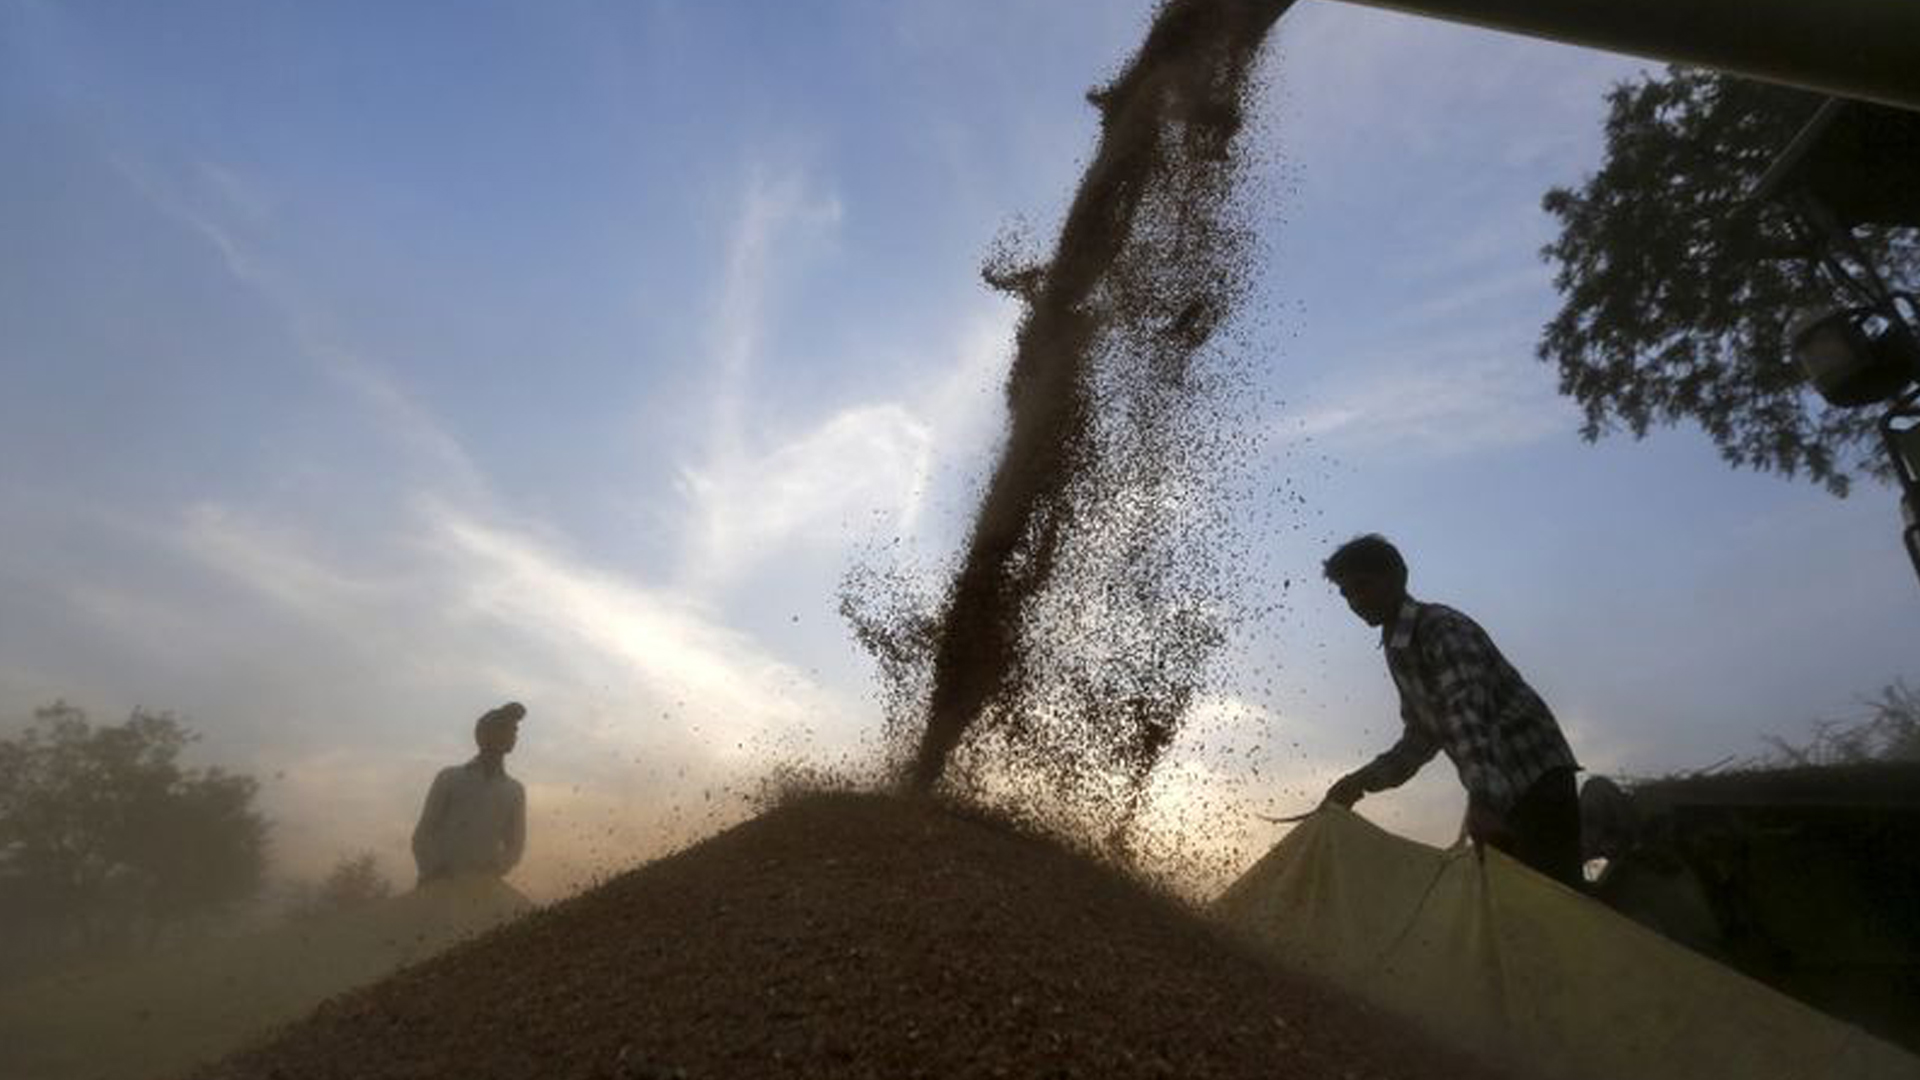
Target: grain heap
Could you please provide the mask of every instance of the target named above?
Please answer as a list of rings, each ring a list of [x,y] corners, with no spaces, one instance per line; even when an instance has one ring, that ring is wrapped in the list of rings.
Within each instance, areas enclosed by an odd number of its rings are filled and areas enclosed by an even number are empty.
[[[1406,1034],[1399,1026],[1244,956],[1187,911],[1059,845],[929,801],[873,796],[819,795],[800,798],[717,837],[331,1003],[273,1041],[203,1072],[199,1080],[377,1080],[439,1076],[605,1080],[787,1076],[863,1077],[962,1076],[1364,1078],[1489,1075]]]

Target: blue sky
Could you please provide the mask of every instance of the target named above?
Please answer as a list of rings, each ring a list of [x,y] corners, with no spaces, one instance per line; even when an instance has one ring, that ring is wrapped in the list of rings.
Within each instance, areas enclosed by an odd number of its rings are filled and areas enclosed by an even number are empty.
[[[878,724],[870,671],[833,612],[841,574],[877,546],[931,567],[955,550],[995,444],[1014,308],[978,284],[980,259],[1008,227],[1048,239],[1094,136],[1083,92],[1122,62],[1143,29],[1147,4],[1027,0],[777,3],[471,3],[453,11],[348,3],[0,3],[0,528],[0,718],[62,696],[110,719],[136,704],[179,710],[206,734],[201,756],[261,774],[287,866],[305,872],[350,849],[374,848],[397,875],[418,795],[435,766],[465,756],[470,718],[508,696],[532,706],[516,763],[535,800],[529,887],[543,893],[727,816],[704,794],[786,757],[831,758],[863,744]],[[1376,529],[1402,542],[1419,593],[1473,612],[1555,707],[1591,769],[1651,773],[1753,752],[1912,669],[1920,617],[1889,491],[1868,485],[1841,502],[1806,484],[1728,470],[1692,430],[1589,446],[1531,345],[1554,304],[1539,195],[1596,165],[1603,91],[1640,62],[1318,0],[1283,19],[1258,107],[1261,260],[1248,349],[1270,407],[1257,432],[1263,477],[1307,501],[1243,508],[1273,532],[1248,558],[1248,583],[1286,611],[1241,633],[1219,689],[1158,790],[1166,815],[1227,814],[1240,842],[1265,843],[1244,808],[1289,809],[1392,737],[1393,698],[1367,633],[1316,579],[1328,543]],[[1379,821],[1430,840],[1450,836],[1460,800],[1443,762],[1406,790],[1363,805]]]

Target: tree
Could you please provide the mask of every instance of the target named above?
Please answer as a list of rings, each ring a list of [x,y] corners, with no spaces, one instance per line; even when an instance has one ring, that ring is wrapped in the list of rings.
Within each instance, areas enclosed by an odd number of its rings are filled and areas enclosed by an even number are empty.
[[[1799,745],[1776,736],[1766,739],[1773,752],[1762,762],[1775,766],[1842,765],[1875,762],[1920,762],[1920,692],[1899,679],[1883,687],[1877,695],[1860,699],[1864,714],[1850,718],[1816,721],[1811,740]]]
[[[293,906],[294,918],[314,918],[359,907],[392,896],[394,885],[379,869],[376,857],[373,852],[362,852],[356,855],[341,857],[318,886],[304,885]]]
[[[14,919],[51,928],[54,938],[82,946],[152,944],[166,929],[224,913],[257,894],[265,873],[267,824],[253,806],[258,788],[254,779],[217,769],[184,769],[179,756],[197,736],[171,715],[136,709],[122,725],[93,727],[79,708],[58,702],[36,711],[33,724],[16,739],[0,739],[0,858],[4,859],[0,901]]]
[[[1542,200],[1562,231],[1541,253],[1554,264],[1563,307],[1544,329],[1537,354],[1559,368],[1561,391],[1582,405],[1587,440],[1625,428],[1640,438],[1652,426],[1696,422],[1732,465],[1808,477],[1844,496],[1855,474],[1886,475],[1875,446],[1872,411],[1827,407],[1811,391],[1788,353],[1787,326],[1800,311],[1833,304],[1835,295],[1813,270],[1812,248],[1797,237],[1784,211],[1748,198],[1755,183],[1823,100],[1819,95],[1709,72],[1670,68],[1665,75],[1617,85],[1608,96],[1605,162],[1579,189],[1554,188]],[[1861,228],[1855,231],[1865,253],[1897,288],[1920,281],[1920,235],[1910,229]]]

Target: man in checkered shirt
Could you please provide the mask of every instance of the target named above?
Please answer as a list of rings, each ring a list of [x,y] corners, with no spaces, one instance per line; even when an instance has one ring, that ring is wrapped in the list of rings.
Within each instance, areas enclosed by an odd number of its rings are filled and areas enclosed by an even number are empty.
[[[1324,564],[1324,572],[1362,621],[1380,628],[1389,671],[1399,691],[1404,731],[1393,747],[1330,787],[1325,801],[1349,808],[1367,793],[1398,787],[1442,750],[1455,765],[1468,796],[1467,830],[1475,842],[1499,848],[1536,870],[1575,888],[1580,882],[1579,808],[1574,777],[1578,766],[1550,710],[1506,660],[1479,624],[1452,608],[1413,600],[1407,593],[1407,568],[1399,552],[1383,537],[1368,534],[1342,545]]]

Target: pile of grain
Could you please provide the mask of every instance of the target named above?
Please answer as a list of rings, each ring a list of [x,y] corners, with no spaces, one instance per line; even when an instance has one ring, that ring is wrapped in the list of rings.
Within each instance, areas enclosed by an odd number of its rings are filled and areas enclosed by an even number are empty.
[[[1049,842],[928,801],[875,796],[805,796],[713,839],[327,1005],[268,1044],[203,1072],[201,1080],[467,1078],[825,1077],[999,1076],[1333,1078],[1488,1075],[1407,1034],[1390,1020],[1277,972],[1232,947],[1187,910]]]

